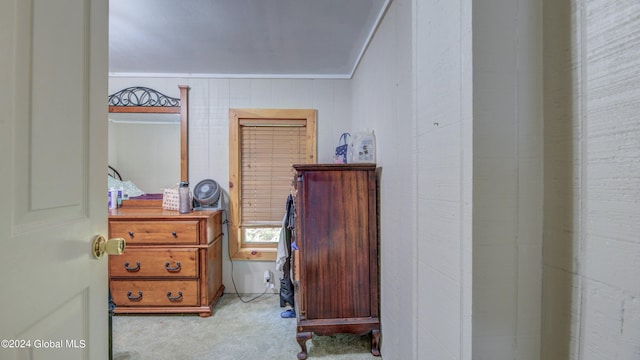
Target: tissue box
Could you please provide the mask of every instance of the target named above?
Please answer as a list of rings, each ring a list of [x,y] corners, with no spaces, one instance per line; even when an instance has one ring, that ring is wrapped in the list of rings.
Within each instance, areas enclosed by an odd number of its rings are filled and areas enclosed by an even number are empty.
[[[163,198],[162,205],[163,209],[170,210],[179,210],[179,192],[177,186],[169,188],[165,188],[163,191]]]

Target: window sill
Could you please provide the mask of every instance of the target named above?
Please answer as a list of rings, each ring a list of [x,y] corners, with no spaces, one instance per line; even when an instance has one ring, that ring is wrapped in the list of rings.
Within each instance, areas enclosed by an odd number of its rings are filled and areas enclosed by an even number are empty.
[[[231,254],[231,259],[234,260],[263,261],[276,261],[277,249],[275,248],[254,248],[248,247],[246,248],[241,248],[236,252]]]

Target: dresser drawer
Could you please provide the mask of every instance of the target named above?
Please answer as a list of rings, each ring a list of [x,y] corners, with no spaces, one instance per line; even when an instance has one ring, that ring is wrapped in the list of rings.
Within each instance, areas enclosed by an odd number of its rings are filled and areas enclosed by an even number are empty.
[[[198,280],[170,280],[166,281],[154,280],[112,280],[110,283],[111,295],[116,306],[195,306],[199,305]]]
[[[111,238],[124,238],[128,245],[147,244],[198,244],[199,236],[198,225],[198,221],[111,221],[109,225],[110,226],[109,233]]]
[[[125,248],[125,252],[122,255],[109,257],[109,266],[110,276],[115,277],[192,277],[194,278],[198,276],[199,263],[198,258],[198,249],[165,248],[157,249],[137,249]]]

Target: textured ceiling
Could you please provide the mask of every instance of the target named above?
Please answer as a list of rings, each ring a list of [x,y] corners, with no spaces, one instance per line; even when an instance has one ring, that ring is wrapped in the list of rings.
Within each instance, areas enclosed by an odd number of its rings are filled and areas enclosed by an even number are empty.
[[[122,75],[136,76],[159,75],[225,77],[265,77],[346,78],[350,77],[391,0],[138,0],[110,0],[109,39],[109,71],[113,76]]]

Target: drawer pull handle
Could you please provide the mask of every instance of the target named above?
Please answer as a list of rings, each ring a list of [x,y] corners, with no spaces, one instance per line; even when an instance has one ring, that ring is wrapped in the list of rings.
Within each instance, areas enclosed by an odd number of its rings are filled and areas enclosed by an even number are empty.
[[[173,231],[175,232],[172,232],[172,236],[175,238],[179,237],[177,236],[177,232]]]
[[[137,262],[135,267],[130,267],[130,263],[128,262],[124,263],[124,269],[130,272],[136,272],[140,270],[141,265],[139,261]]]
[[[181,291],[178,292],[178,296],[176,297],[172,297],[171,295],[171,291],[167,292],[167,297],[169,301],[176,302],[181,301],[183,296]]]
[[[132,293],[130,290],[127,294],[128,299],[131,301],[138,301],[142,300],[143,295],[142,291],[139,291],[137,297],[131,297]]]
[[[134,236],[134,232],[133,231],[129,231],[128,233],[131,238],[135,237]]]
[[[174,267],[170,267],[170,262],[166,262],[165,267],[166,270],[170,272],[179,272],[181,269],[181,264],[180,262],[176,262],[176,266]]]

